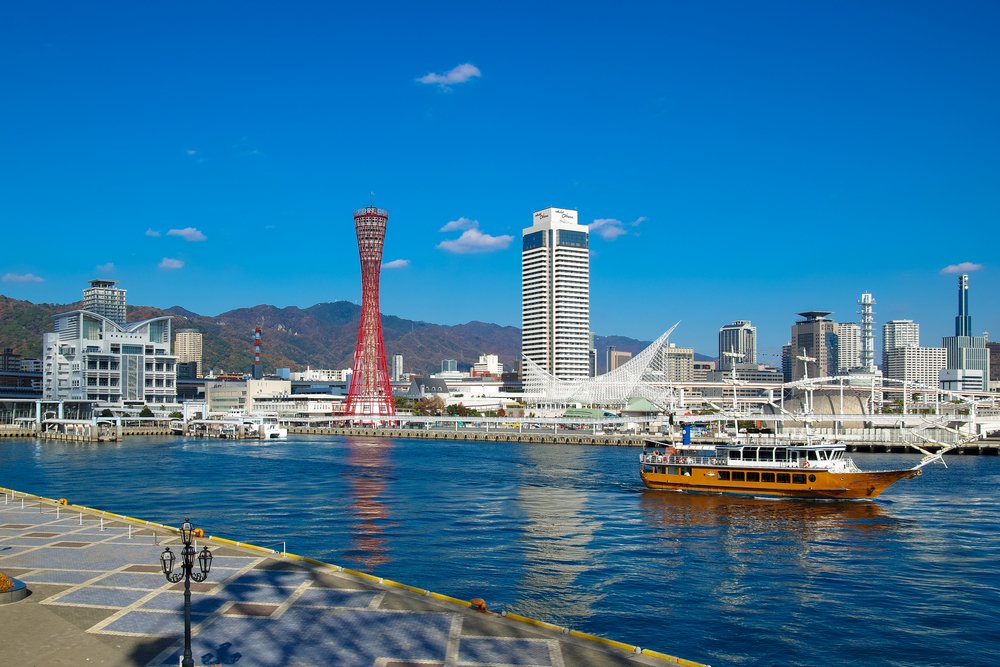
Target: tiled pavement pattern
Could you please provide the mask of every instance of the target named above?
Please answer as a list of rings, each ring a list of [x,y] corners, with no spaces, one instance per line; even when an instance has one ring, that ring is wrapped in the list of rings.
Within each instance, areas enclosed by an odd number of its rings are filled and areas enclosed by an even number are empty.
[[[631,654],[385,586],[326,569],[229,546],[209,543],[215,556],[208,581],[192,585],[193,654],[197,665],[231,664],[246,667],[285,665],[359,667],[502,667],[517,666],[558,667],[666,664],[652,657]],[[134,526],[105,520],[67,508],[60,509],[30,498],[23,506],[5,496],[0,501],[0,569],[26,582],[34,594],[22,602],[0,606],[0,627],[24,627],[16,638],[5,631],[5,646],[19,648],[20,664],[177,665],[181,651],[183,584],[168,584],[159,570],[159,556],[165,545],[177,547],[178,537]],[[75,641],[74,630],[91,643]]]

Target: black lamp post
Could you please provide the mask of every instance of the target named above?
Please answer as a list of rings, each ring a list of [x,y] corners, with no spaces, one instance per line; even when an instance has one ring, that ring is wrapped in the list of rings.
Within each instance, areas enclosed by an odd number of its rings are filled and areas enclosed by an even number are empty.
[[[190,609],[191,605],[190,580],[201,582],[205,580],[210,570],[213,556],[206,546],[202,550],[197,557],[200,572],[193,571],[196,552],[191,542],[194,529],[189,519],[185,519],[180,529],[182,541],[184,545],[181,551],[181,563],[179,572],[172,572],[176,558],[168,546],[161,554],[161,567],[168,582],[176,583],[184,579],[184,622],[185,626],[184,649],[182,667],[194,667],[194,663],[191,649],[191,630]]]

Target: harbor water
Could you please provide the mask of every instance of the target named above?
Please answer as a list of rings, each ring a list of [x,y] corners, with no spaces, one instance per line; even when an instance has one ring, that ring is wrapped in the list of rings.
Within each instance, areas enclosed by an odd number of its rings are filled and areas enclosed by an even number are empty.
[[[994,665],[1000,657],[1000,458],[949,456],[947,469],[934,463],[921,477],[896,483],[876,502],[769,500],[647,491],[638,480],[637,448],[293,436],[284,442],[134,438],[118,443],[91,444],[16,440],[0,441],[0,486],[174,525],[187,516],[208,533],[309,556],[466,599],[482,596],[492,609],[510,611],[714,665]],[[852,457],[864,469],[912,466],[919,456],[856,454]]]

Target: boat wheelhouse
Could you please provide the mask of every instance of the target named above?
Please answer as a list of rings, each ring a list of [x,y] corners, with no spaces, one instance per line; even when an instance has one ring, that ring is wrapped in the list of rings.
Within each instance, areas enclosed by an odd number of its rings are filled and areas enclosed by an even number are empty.
[[[651,489],[760,496],[810,498],[842,498],[846,499],[875,498],[894,482],[921,475],[923,466],[940,458],[940,454],[926,457],[916,466],[907,469],[876,471],[862,471],[846,454],[846,448],[843,444],[822,442],[817,444],[732,444],[709,447],[676,446],[669,443],[647,441],[640,458],[640,475],[644,484]]]

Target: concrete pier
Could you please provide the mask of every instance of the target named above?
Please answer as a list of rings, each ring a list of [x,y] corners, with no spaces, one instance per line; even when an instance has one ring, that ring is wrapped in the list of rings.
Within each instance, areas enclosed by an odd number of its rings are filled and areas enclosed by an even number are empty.
[[[384,667],[420,664],[429,667],[471,664],[497,664],[528,667],[585,665],[596,667],[678,664],[695,667],[700,663],[485,607],[477,599],[463,600],[307,558],[213,536],[198,538],[198,548],[207,544],[215,556],[207,581],[192,584],[193,654],[198,664],[237,664],[241,667],[337,665],[341,667]],[[183,584],[166,583],[158,559],[165,545],[177,551],[180,542],[175,528],[0,488],[0,570],[27,583],[32,595],[22,601],[0,606],[5,665],[176,665],[181,652]]]

